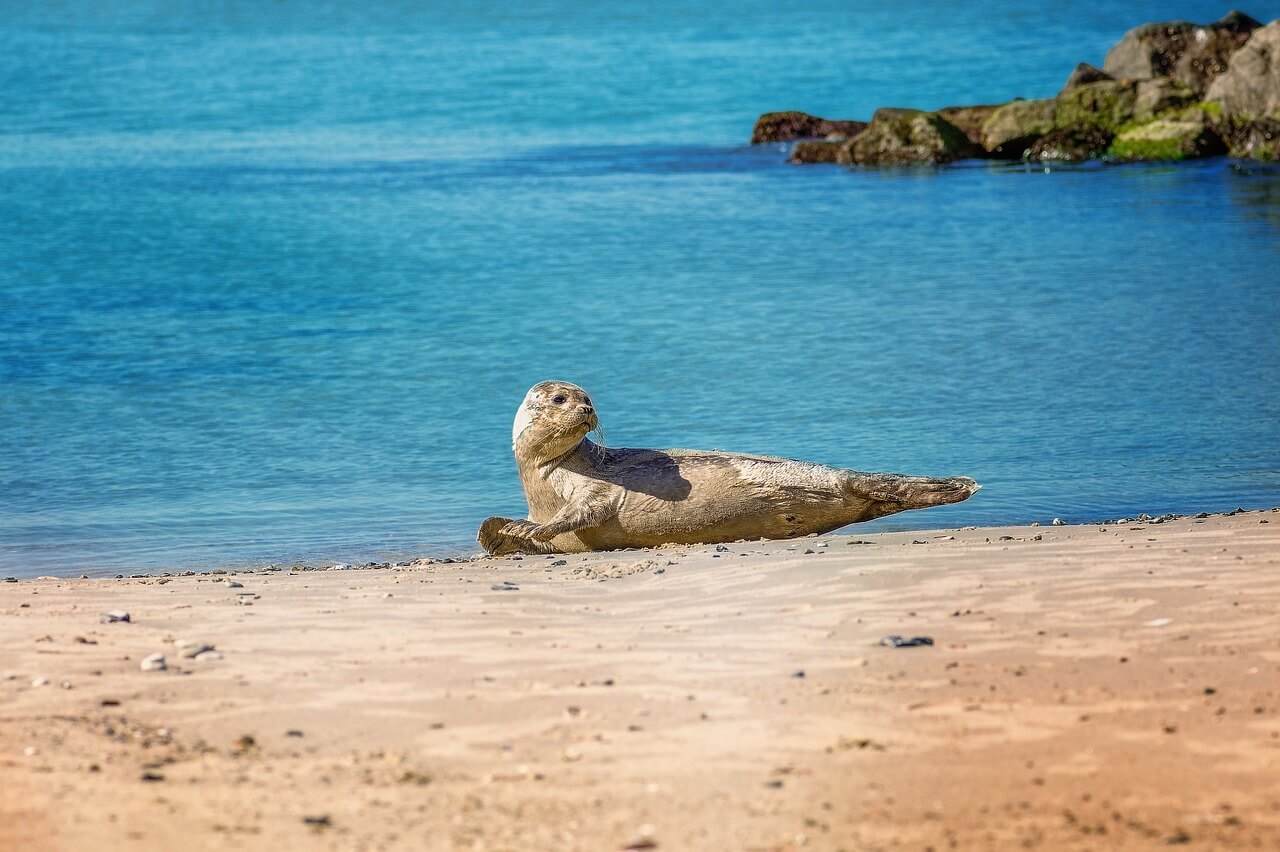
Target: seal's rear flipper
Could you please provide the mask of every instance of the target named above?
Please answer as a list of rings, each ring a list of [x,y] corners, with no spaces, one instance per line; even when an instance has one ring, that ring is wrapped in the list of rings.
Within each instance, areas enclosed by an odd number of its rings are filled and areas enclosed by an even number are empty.
[[[872,505],[860,520],[868,520],[911,509],[925,508],[964,501],[974,494],[981,486],[969,477],[921,477],[892,474],[864,473],[850,471],[847,492],[851,498],[870,501]]]

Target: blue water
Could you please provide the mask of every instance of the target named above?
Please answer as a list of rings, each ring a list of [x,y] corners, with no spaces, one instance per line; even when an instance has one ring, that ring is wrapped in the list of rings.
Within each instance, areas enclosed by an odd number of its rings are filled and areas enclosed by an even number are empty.
[[[873,527],[942,526],[1270,506],[1280,502],[1280,171],[1207,163],[1051,170],[995,165],[857,172],[786,166],[782,149],[743,146],[758,112],[793,107],[837,117],[866,117],[879,105],[931,107],[1053,94],[1078,60],[1098,62],[1128,26],[1154,19],[1215,20],[1228,7],[1199,2],[1044,5],[1016,2],[645,4],[548,0],[515,4],[165,3],[0,3],[0,465],[0,571],[17,575],[192,568],[285,561],[347,561],[474,552],[473,530],[486,515],[524,512],[509,448],[510,419],[526,388],[551,376],[589,388],[612,445],[708,447],[793,456],[870,470],[973,475],[986,487],[967,504],[888,518]],[[1280,16],[1273,1],[1245,10],[1264,20]]]

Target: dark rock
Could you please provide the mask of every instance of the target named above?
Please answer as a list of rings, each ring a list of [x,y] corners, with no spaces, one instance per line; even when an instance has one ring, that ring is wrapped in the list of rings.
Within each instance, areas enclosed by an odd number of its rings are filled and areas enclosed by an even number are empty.
[[[982,126],[991,115],[1003,105],[984,105],[949,107],[938,110],[937,114],[958,128],[976,145],[983,145]]]
[[[982,150],[954,125],[935,113],[909,109],[883,108],[876,112],[867,128],[843,146],[840,151],[839,161],[846,164],[877,165],[941,164],[983,155]]]
[[[1080,62],[1068,78],[1061,90],[1063,92],[1081,85],[1115,79],[1110,74],[1088,63]]]
[[[751,138],[751,144],[791,141],[802,139],[818,139],[834,136],[849,138],[856,136],[868,126],[865,122],[845,120],[830,120],[797,111],[785,111],[762,114],[756,121]]]
[[[838,162],[839,152],[846,142],[840,141],[812,140],[803,140],[794,143],[787,161],[793,164],[833,164]]]
[[[1018,99],[996,109],[983,124],[981,129],[982,143],[989,155],[1001,159],[1020,159],[1035,141],[1054,129],[1055,124],[1056,104],[1055,100],[1026,100]]]
[[[1204,26],[1182,21],[1147,24],[1130,30],[1108,54],[1103,69],[1116,78],[1147,79],[1157,77],[1172,77],[1192,87],[1198,94],[1203,95],[1216,77],[1227,71],[1229,62],[1260,24],[1249,16],[1233,11],[1217,22]]]
[[[1112,135],[1093,128],[1079,130],[1054,130],[1032,143],[1026,154],[1028,160],[1043,162],[1076,163],[1100,157],[1106,152],[1112,141]]]
[[[1229,153],[1234,157],[1264,161],[1280,161],[1280,119],[1264,119],[1233,127],[1229,139]]]
[[[1208,90],[1207,99],[1220,102],[1226,118],[1242,123],[1267,119],[1280,119],[1280,19],[1253,32],[1247,42],[1232,58],[1230,69],[1213,81]]]
[[[892,634],[881,639],[879,645],[898,648],[907,647],[914,647],[931,646],[935,643],[931,636],[917,636],[909,638],[905,638],[896,634]]]
[[[1176,161],[1225,154],[1228,146],[1214,126],[1211,114],[1205,109],[1191,108],[1163,114],[1147,122],[1126,127],[1119,132],[1109,148],[1108,155],[1115,160],[1128,162],[1143,161]]]

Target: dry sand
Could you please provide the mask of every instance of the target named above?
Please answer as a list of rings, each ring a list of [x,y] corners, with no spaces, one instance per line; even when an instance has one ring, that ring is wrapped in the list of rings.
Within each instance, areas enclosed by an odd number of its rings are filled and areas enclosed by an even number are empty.
[[[105,580],[32,580],[0,585],[0,705],[0,849],[613,849],[1138,848],[1182,844],[1195,848],[1280,848],[1280,511],[1164,523],[918,532],[548,558],[497,559],[374,570],[238,574],[236,589],[217,576]],[[185,660],[172,643],[186,638],[215,645],[222,659]],[[935,646],[893,649],[876,643],[890,633],[933,636]],[[164,651],[168,670],[143,672],[140,659]],[[100,612],[129,610],[133,623],[99,624]]]

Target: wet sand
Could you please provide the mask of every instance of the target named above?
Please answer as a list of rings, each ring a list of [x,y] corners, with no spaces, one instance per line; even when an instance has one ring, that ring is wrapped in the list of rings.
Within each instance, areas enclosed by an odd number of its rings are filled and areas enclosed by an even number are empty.
[[[1161,523],[841,535],[782,542],[338,571],[286,571],[117,580],[26,580],[0,587],[0,849],[713,849],[1044,848],[1049,849],[1280,848],[1280,511]],[[885,635],[932,636],[933,646],[894,649],[877,643]],[[215,646],[217,654],[185,659],[174,643],[185,639]],[[141,671],[140,660],[160,651],[165,671]],[[100,624],[99,614],[128,610],[131,623]]]

